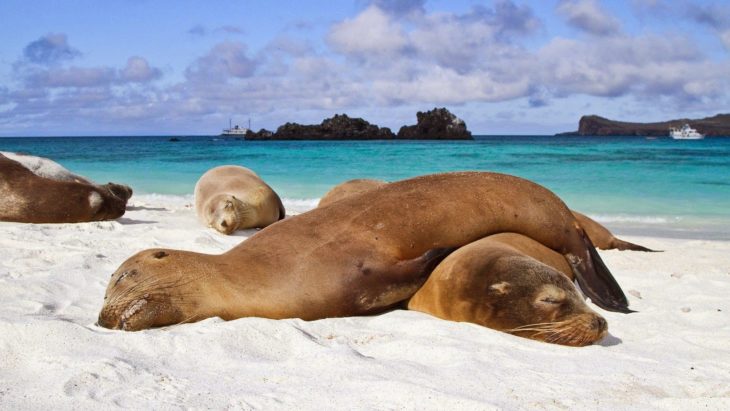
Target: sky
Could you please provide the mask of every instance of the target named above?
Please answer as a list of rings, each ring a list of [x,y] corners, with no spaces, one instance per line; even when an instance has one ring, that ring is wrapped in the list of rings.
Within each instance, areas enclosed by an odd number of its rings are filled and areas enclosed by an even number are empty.
[[[232,122],[272,130],[285,123],[317,124],[339,112],[393,129],[416,122],[416,112],[445,107],[462,119],[474,134],[548,134],[576,130],[581,115],[593,114],[624,121],[650,122],[679,118],[697,118],[730,112],[730,2],[689,0],[587,0],[481,1],[459,0],[215,1],[115,0],[103,1],[1,0],[0,5],[0,136],[127,135],[213,135]]]

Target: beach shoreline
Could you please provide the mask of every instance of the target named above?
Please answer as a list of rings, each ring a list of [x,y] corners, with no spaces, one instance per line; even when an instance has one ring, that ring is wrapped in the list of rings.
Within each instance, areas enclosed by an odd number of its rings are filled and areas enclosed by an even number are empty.
[[[313,321],[248,318],[227,322],[214,318],[197,323],[131,333],[100,328],[95,324],[110,273],[135,252],[156,246],[212,253],[223,253],[256,231],[248,230],[227,237],[198,224],[190,196],[142,195],[131,199],[128,213],[118,220],[77,224],[33,224],[0,223],[0,246],[6,253],[0,263],[0,386],[0,409],[85,409],[99,407],[163,408],[194,407],[246,409],[257,408],[371,408],[442,409],[446,407],[526,409],[590,408],[653,409],[706,407],[720,409],[730,407],[730,301],[730,242],[638,236],[625,237],[662,253],[600,251],[602,257],[623,287],[636,313],[625,315],[597,310],[609,321],[609,336],[598,344],[581,349],[530,341],[470,324],[442,321],[421,313],[399,310],[376,316],[337,318]],[[304,212],[312,203],[284,203],[292,213]]]

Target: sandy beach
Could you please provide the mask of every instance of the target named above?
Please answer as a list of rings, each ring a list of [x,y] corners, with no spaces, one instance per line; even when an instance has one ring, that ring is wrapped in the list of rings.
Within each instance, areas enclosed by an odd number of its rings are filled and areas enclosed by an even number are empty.
[[[665,252],[659,253],[604,251],[599,252],[622,286],[637,313],[625,315],[597,310],[609,321],[609,336],[598,344],[580,349],[527,340],[470,324],[442,321],[418,312],[396,311],[376,316],[313,321],[249,318],[226,322],[216,318],[196,323],[139,332],[110,331],[95,325],[109,276],[127,258],[143,248],[164,247],[220,254],[253,233],[249,231],[226,237],[197,223],[190,197],[134,196],[124,217],[116,221],[53,225],[0,223],[0,409],[106,409],[115,407],[157,409],[529,409],[730,409],[730,242],[629,236],[623,238]],[[284,202],[290,212],[303,212],[312,204]]]

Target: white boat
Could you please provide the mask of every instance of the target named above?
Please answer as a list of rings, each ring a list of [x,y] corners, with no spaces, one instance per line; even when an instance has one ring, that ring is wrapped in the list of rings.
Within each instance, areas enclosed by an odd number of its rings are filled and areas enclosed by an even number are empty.
[[[250,129],[248,128],[238,126],[240,125],[231,126],[231,121],[229,118],[229,128],[227,129],[223,129],[221,136],[245,136],[246,132]],[[249,122],[250,124],[250,119]]]
[[[670,136],[674,139],[690,140],[703,139],[704,135],[700,133],[696,130],[689,126],[689,124],[685,124],[680,128],[670,127]]]

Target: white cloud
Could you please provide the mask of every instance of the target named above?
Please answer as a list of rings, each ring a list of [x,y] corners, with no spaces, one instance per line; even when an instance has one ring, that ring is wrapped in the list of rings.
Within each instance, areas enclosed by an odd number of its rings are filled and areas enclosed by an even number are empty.
[[[223,82],[229,77],[245,78],[250,77],[254,74],[257,64],[256,62],[247,56],[247,48],[245,44],[238,42],[224,42],[216,45],[204,56],[197,59],[192,66],[187,69],[186,73],[189,78],[200,79],[204,81],[219,82]]]
[[[129,82],[138,82],[142,83],[151,81],[161,77],[162,73],[159,69],[150,66],[146,59],[138,56],[134,56],[129,58],[125,67],[120,72],[121,80]]]
[[[366,57],[372,55],[382,56],[395,55],[402,52],[407,44],[407,39],[402,29],[391,17],[378,7],[373,5],[369,7],[353,19],[349,19],[334,26],[328,36],[328,41],[335,50],[346,55],[356,57]]]
[[[618,21],[606,11],[602,9],[596,0],[561,0],[557,7],[558,13],[564,16],[569,24],[575,27],[595,35],[608,35],[618,33],[620,29],[620,25]]]

